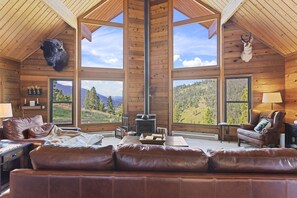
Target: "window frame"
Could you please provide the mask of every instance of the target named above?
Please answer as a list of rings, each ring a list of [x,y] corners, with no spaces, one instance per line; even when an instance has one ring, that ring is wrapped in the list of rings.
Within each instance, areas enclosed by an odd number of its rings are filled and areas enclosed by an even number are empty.
[[[74,80],[72,79],[62,78],[64,79],[55,78],[51,78],[50,81],[50,94],[49,98],[50,98],[49,102],[50,110],[50,122],[53,123],[53,104],[55,103],[64,104],[62,103],[72,104],[71,107],[72,107],[71,114],[71,123],[59,124],[56,125],[63,126],[73,126],[74,124]],[[53,99],[53,82],[55,81],[71,81],[72,83],[72,101],[70,102],[54,102]]]
[[[237,76],[235,77],[225,77],[224,98],[224,122],[227,122],[227,104],[248,104],[248,111],[251,108],[252,104],[252,96],[251,77],[249,76]],[[227,99],[227,80],[230,79],[247,79],[248,81],[248,101],[229,101]],[[241,124],[233,124],[232,125],[238,126]],[[248,120],[250,119],[250,115],[248,113]]]

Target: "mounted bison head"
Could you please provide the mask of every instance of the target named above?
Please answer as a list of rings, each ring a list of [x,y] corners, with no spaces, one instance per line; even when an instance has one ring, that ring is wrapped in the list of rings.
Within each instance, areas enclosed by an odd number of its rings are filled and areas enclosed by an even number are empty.
[[[69,57],[67,53],[63,47],[63,42],[56,39],[47,39],[42,43],[40,47],[43,51],[44,57],[46,60],[48,65],[54,68],[54,70],[60,72],[66,65],[67,67]]]

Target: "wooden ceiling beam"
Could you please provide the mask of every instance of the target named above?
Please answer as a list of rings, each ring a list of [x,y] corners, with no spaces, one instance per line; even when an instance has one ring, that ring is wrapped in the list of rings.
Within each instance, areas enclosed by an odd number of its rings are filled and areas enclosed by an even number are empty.
[[[228,21],[237,11],[243,3],[245,3],[246,0],[232,0],[223,8],[222,12],[221,21],[221,25],[222,25]]]
[[[77,18],[67,6],[60,0],[41,0],[46,4],[60,16],[66,23],[72,27],[72,28],[77,29]]]

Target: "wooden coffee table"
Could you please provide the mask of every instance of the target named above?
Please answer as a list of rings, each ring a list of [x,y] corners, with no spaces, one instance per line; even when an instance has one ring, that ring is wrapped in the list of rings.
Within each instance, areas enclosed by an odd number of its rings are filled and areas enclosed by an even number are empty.
[[[185,140],[182,136],[166,136],[166,140],[164,144],[166,146],[186,147],[188,147],[189,146]],[[118,146],[122,145],[131,144],[142,144],[139,140],[139,136],[126,136],[119,142]]]

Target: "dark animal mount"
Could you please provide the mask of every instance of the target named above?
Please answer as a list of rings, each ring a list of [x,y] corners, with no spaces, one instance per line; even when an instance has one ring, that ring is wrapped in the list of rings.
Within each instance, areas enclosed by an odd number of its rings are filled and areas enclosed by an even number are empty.
[[[45,41],[41,43],[40,48],[41,49],[43,50],[43,54],[46,61],[49,66],[53,67],[54,70],[59,72],[62,71],[65,66],[67,66],[69,58],[68,54],[67,53],[63,47],[63,42],[56,39],[53,39],[49,38],[51,39],[46,39]]]

